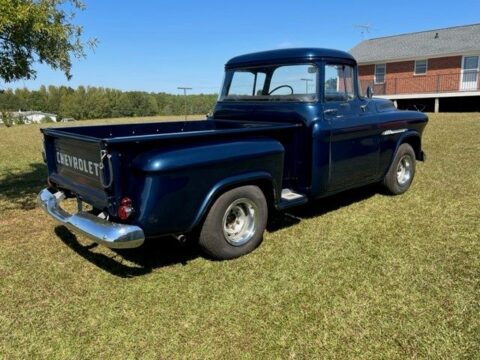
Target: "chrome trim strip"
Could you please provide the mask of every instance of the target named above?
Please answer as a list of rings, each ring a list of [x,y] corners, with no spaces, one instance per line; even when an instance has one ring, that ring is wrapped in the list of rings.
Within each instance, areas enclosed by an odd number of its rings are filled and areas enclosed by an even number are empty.
[[[75,214],[70,214],[60,207],[60,202],[65,199],[65,194],[59,191],[53,194],[47,189],[43,189],[38,195],[37,202],[41,208],[58,222],[72,230],[77,231],[85,235],[94,241],[107,247],[116,249],[135,248],[141,246],[145,239],[144,232],[140,227],[132,225],[111,222],[86,212],[78,212]]]
[[[409,129],[400,129],[396,130],[386,130],[381,133],[382,136],[384,136],[396,134],[405,132]]]

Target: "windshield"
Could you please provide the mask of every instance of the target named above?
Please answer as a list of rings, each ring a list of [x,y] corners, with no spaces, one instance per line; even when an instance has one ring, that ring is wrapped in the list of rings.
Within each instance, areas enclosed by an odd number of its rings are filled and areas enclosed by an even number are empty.
[[[317,66],[309,64],[303,64],[299,65],[280,65],[246,68],[227,70],[225,81],[220,99],[220,101],[286,101],[311,102],[317,100]]]

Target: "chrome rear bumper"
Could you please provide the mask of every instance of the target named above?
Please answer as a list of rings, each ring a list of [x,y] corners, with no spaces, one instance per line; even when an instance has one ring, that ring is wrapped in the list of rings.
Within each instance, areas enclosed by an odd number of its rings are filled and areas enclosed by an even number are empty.
[[[137,226],[111,222],[86,212],[79,212],[75,214],[70,214],[60,207],[60,202],[65,199],[64,193],[59,191],[53,194],[47,189],[43,189],[39,194],[37,198],[37,202],[42,209],[60,223],[64,225],[71,230],[80,232],[96,242],[110,248],[122,249],[127,248],[135,248],[141,246],[145,239],[143,230]]]

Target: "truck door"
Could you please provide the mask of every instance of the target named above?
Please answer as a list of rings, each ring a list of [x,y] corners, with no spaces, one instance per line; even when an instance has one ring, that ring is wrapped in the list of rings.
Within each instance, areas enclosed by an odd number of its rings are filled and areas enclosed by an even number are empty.
[[[368,107],[367,101],[359,97],[356,83],[355,68],[352,64],[337,62],[325,63],[324,93],[323,114],[330,128],[330,169],[328,191],[335,191],[369,182],[377,177],[379,157],[379,144],[378,125],[376,124],[374,110]]]

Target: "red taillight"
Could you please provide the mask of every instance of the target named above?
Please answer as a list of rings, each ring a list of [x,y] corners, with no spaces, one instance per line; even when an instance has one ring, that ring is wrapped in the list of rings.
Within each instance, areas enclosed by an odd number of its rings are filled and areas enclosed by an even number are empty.
[[[133,211],[132,202],[130,198],[126,197],[123,197],[120,202],[120,206],[118,209],[118,217],[122,220],[127,220],[130,215],[131,215]]]
[[[123,206],[131,206],[132,204],[132,200],[130,198],[126,197],[122,198],[120,203],[122,207]]]

